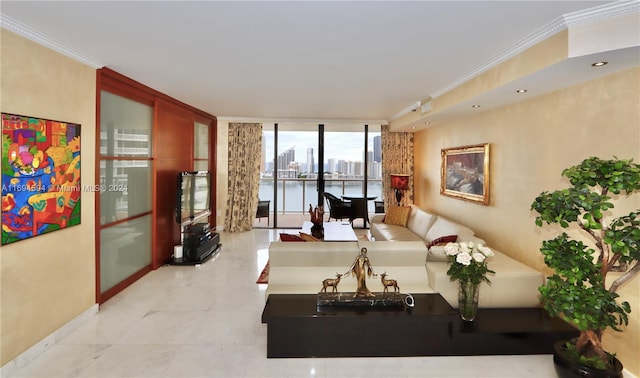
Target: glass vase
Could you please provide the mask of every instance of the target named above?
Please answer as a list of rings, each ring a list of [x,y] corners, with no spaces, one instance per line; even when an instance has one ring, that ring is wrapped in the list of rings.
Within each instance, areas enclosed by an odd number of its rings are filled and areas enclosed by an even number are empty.
[[[479,285],[468,282],[460,282],[459,285],[458,298],[459,312],[462,320],[467,321],[473,321],[475,318],[477,313],[479,294]]]

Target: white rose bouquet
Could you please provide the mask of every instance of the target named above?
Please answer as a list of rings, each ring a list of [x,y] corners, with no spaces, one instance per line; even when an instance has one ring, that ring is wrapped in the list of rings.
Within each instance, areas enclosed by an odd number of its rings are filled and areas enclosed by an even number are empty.
[[[450,264],[447,274],[450,276],[451,280],[457,280],[462,283],[470,283],[478,286],[482,282],[486,282],[490,284],[490,280],[485,275],[496,273],[488,268],[486,259],[494,254],[491,249],[481,244],[477,244],[473,242],[460,242],[458,243],[448,243],[444,249]]]

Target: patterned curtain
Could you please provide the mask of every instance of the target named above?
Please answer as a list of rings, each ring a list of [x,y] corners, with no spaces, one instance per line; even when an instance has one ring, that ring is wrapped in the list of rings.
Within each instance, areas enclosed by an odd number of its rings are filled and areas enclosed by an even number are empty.
[[[229,232],[238,232],[251,230],[256,213],[259,195],[260,162],[262,138],[262,123],[230,123],[228,134],[229,139],[228,168],[228,198],[225,222],[225,230]]]
[[[414,132],[389,132],[389,125],[383,125],[381,131],[382,161],[382,187],[385,209],[391,204],[396,204],[395,192],[391,189],[390,174],[406,174],[410,175],[409,182],[409,190],[404,192],[403,201],[403,205],[408,205],[413,203],[414,197],[413,187],[414,187],[413,173],[414,165]]]

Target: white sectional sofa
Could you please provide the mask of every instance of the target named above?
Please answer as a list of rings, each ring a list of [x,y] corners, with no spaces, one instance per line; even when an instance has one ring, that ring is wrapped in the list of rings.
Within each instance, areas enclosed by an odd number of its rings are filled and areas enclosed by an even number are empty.
[[[435,245],[427,249],[428,244],[442,237],[456,235],[459,242],[470,241],[484,244],[483,240],[475,236],[474,231],[467,227],[440,216],[429,213],[412,205],[406,226],[383,223],[385,215],[379,214],[371,218],[371,231],[372,241],[348,242],[271,242],[269,249],[270,271],[266,295],[273,293],[318,293],[322,287],[322,279],[335,277],[336,273],[346,273],[362,247],[366,248],[375,273],[387,273],[388,278],[397,279],[401,292],[414,294],[438,292],[452,307],[457,308],[457,282],[451,281],[446,272],[449,266],[441,246]],[[495,271],[495,275],[489,275],[492,285],[482,284],[480,291],[479,308],[534,307],[539,305],[538,287],[544,282],[543,274],[523,264],[492,248],[495,255],[488,260],[488,267]],[[338,290],[348,292],[356,290],[355,277],[342,277]],[[366,283],[371,291],[383,291],[379,278],[369,278]]]
[[[485,244],[484,240],[475,237],[474,231],[467,227],[442,217],[427,212],[411,204],[411,208],[406,226],[384,223],[385,214],[378,214],[373,217],[370,222],[371,226],[370,232],[375,241],[421,241],[429,243],[440,237],[451,235],[457,235],[457,241],[462,242],[474,241],[473,242]]]
[[[266,295],[277,293],[285,294],[318,293],[322,287],[322,281],[327,278],[335,278],[336,273],[345,274],[349,269],[360,252],[360,248],[367,248],[367,254],[376,274],[387,273],[387,279],[396,279],[402,293],[432,293],[433,291],[429,285],[424,264],[428,250],[424,243],[419,241],[391,242],[361,242],[271,242],[269,249],[269,280]],[[351,275],[342,277],[338,287],[339,291],[348,292],[355,292],[357,287],[356,279]],[[383,287],[379,277],[367,278],[367,287],[372,291],[382,291]]]

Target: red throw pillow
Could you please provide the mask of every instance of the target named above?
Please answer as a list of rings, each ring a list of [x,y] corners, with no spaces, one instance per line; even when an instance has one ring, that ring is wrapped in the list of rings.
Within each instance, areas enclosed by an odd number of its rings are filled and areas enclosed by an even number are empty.
[[[305,242],[305,240],[299,236],[294,234],[292,234],[280,233],[280,240],[283,242]]]
[[[455,243],[457,240],[457,235],[450,235],[446,236],[443,236],[435,239],[428,243],[426,244],[427,248],[430,248],[435,245],[442,245],[452,242],[450,243]]]

